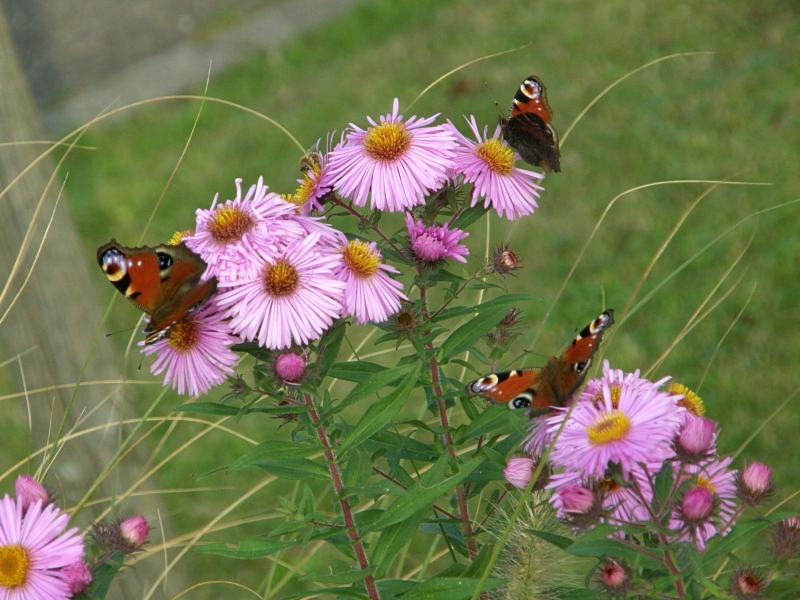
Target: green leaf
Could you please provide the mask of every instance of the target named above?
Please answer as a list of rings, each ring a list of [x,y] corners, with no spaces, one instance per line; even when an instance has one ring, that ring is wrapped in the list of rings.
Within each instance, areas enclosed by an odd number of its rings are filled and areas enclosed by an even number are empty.
[[[322,451],[322,447],[303,443],[274,440],[259,444],[256,448],[248,452],[233,463],[227,470],[233,472],[260,461],[292,460],[299,458],[303,458]]]
[[[489,407],[482,412],[469,424],[459,427],[454,433],[453,438],[456,445],[463,444],[466,440],[490,433],[498,432],[502,429],[508,429],[509,425],[508,416],[508,409],[506,405],[497,404]]]
[[[324,348],[319,360],[319,367],[317,373],[320,378],[324,378],[327,375],[337,356],[346,332],[346,321],[342,321],[330,328],[323,338],[320,343]]]
[[[456,219],[450,228],[453,229],[459,229],[464,230],[466,229],[488,212],[489,208],[481,205],[473,207],[466,208]]]
[[[419,511],[429,509],[436,499],[447,493],[471,474],[476,468],[482,464],[485,458],[481,455],[460,466],[460,472],[443,480],[439,478],[435,479],[436,483],[426,481],[425,477],[421,478],[417,485],[408,490],[412,497],[400,498],[393,503],[375,523],[375,529],[380,529],[399,522],[410,517]],[[436,466],[443,463],[448,457],[445,453]]]
[[[311,582],[331,584],[351,584],[362,580],[373,573],[374,567],[366,570],[356,569],[337,570],[329,566],[320,571],[309,573],[297,580],[301,582]],[[342,561],[335,561],[334,562],[339,563]]]
[[[296,545],[296,542],[276,542],[264,540],[244,540],[235,548],[223,543],[210,544],[196,547],[195,552],[231,558],[248,560],[261,558],[282,550]]]
[[[741,547],[744,547],[754,536],[781,519],[765,518],[748,521],[741,521],[734,526],[728,534],[723,537],[719,536],[715,536],[709,541],[707,549],[703,556],[704,560],[708,561],[727,554]]]
[[[605,556],[610,556],[623,559],[632,564],[639,564],[651,569],[658,570],[664,566],[659,562],[648,558],[644,555],[618,541],[609,539],[598,539],[585,541],[585,536],[575,541],[571,546],[564,549],[570,554],[576,556],[601,558]]]
[[[573,544],[575,540],[560,535],[554,534],[550,532],[531,529],[527,529],[526,531],[555,546],[563,550],[565,550]]]
[[[407,375],[414,367],[419,367],[419,363],[404,365],[370,374],[363,378],[340,403],[336,406],[336,412],[366,397],[371,396],[383,388],[395,383]]]
[[[384,366],[366,361],[358,360],[360,361],[338,362],[334,363],[328,373],[329,377],[358,383],[372,375],[387,370]]]
[[[514,305],[519,303],[519,296],[527,296],[515,294],[503,296],[472,308],[471,312],[477,314],[455,330],[443,343],[441,347],[441,362],[444,364],[457,355],[468,350],[486,334],[496,327]]]
[[[263,461],[254,464],[261,469],[278,477],[286,479],[299,480],[309,477],[317,479],[326,480],[330,479],[330,473],[326,467],[318,463],[305,459],[297,460],[275,461]]]
[[[507,311],[515,305],[526,302],[537,301],[542,301],[538,297],[528,294],[505,294],[497,298],[488,301],[478,306],[461,306],[448,309],[444,311],[431,321],[436,322],[466,315],[473,315],[480,308],[487,310],[493,310],[495,309]]]
[[[391,394],[371,405],[361,419],[343,441],[337,451],[337,458],[341,457],[350,449],[362,443],[389,423],[405,403],[408,397],[416,385],[422,366],[422,362],[417,362],[400,384]]]
[[[427,510],[421,510],[407,518],[384,529],[374,547],[371,562],[376,571],[376,578],[381,579],[386,576],[393,562],[400,554],[402,550],[417,531],[426,514]]]
[[[355,448],[349,455],[346,469],[344,473],[343,483],[345,487],[354,488],[364,486],[369,479],[372,473],[372,463],[367,454],[362,448]]]
[[[478,590],[480,579],[458,577],[446,578],[442,577],[428,580],[422,583],[404,595],[402,600],[469,600]],[[500,586],[505,583],[502,579],[490,578],[479,592],[484,592]]]

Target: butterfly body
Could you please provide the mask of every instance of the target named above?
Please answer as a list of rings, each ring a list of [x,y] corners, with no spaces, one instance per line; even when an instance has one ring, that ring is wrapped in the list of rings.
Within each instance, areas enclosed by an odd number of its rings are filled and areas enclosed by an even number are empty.
[[[561,356],[552,358],[541,368],[515,370],[492,374],[472,382],[467,387],[467,391],[470,396],[480,396],[497,403],[506,403],[510,409],[521,408],[529,408],[532,416],[549,411],[553,407],[563,406],[582,384],[605,330],[613,324],[613,310],[609,309],[601,314],[581,331]]]
[[[503,137],[508,144],[518,152],[523,160],[531,165],[540,167],[546,172],[560,172],[560,153],[558,137],[550,123],[552,114],[544,86],[538,76],[532,75],[523,82],[517,91],[511,105],[508,117],[500,117],[500,124]]]
[[[121,246],[113,239],[97,250],[97,262],[109,280],[131,303],[151,317],[144,331],[146,344],[152,344],[169,336],[171,329],[206,301],[216,290],[216,279],[201,280],[207,266],[202,259],[183,244],[132,248]]]

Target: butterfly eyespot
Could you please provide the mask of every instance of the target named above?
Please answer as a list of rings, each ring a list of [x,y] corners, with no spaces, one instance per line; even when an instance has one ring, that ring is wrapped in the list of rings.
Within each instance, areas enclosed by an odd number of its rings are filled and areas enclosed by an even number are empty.
[[[532,404],[532,397],[526,394],[525,395],[521,395],[511,400],[508,404],[509,409],[525,409],[529,408]]]
[[[581,373],[587,369],[590,365],[592,361],[589,358],[588,360],[577,363],[573,366],[573,370],[577,373]]]
[[[173,258],[169,255],[165,253],[161,252],[156,253],[158,261],[159,270],[163,270],[169,268],[173,263]]]

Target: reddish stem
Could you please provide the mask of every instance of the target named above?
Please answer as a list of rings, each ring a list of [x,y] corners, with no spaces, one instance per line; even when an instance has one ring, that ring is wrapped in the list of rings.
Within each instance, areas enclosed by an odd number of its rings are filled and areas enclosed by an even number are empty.
[[[351,542],[361,570],[369,570],[369,563],[354,522],[353,516],[348,499],[340,496],[343,486],[342,479],[338,464],[333,453],[328,435],[321,423],[311,395],[306,393],[304,396],[306,404],[309,408],[308,414],[312,422],[316,427],[316,433],[324,452],[328,467],[343,515],[347,534]],[[371,575],[367,575],[364,580],[370,600],[379,600],[379,594],[374,580]]]

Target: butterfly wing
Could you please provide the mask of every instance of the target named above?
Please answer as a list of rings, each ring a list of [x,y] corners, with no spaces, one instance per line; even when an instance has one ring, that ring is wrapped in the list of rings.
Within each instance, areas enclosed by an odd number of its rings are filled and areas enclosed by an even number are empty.
[[[552,118],[552,111],[548,102],[545,88],[538,76],[532,75],[521,84],[516,93],[510,108],[509,117],[500,119],[501,131],[506,142],[519,153],[522,159],[532,165],[541,167],[545,172],[560,172],[560,153],[558,137],[550,122]]]
[[[144,331],[147,335],[145,342],[150,344],[166,337],[172,327],[209,298],[216,290],[216,279],[201,282],[201,278],[207,267],[206,263],[182,243],[174,246],[164,245],[149,247],[128,248],[120,245],[113,239],[98,249],[97,256],[98,263],[111,283],[138,308],[151,317]]]
[[[531,417],[547,412],[554,406],[563,406],[582,384],[593,357],[600,343],[604,331],[613,324],[613,310],[607,310],[585,327],[576,337],[561,357],[549,359],[541,369],[523,369],[488,375],[469,384],[466,389],[469,396],[480,396],[497,403],[506,403],[510,409],[529,408]]]

